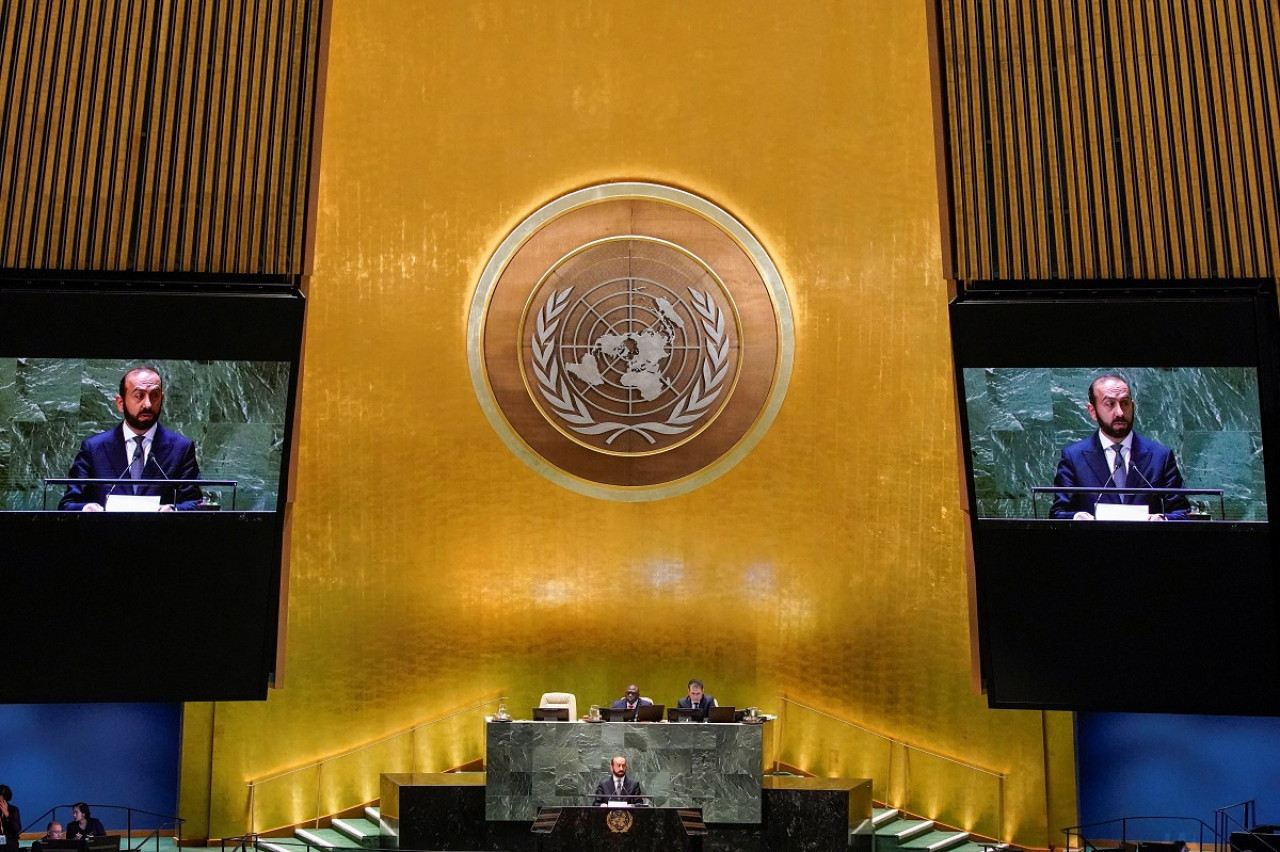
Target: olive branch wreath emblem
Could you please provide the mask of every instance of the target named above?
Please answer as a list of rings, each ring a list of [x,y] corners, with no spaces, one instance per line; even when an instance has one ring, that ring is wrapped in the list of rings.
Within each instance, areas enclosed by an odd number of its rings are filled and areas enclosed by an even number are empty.
[[[634,432],[652,444],[657,441],[653,434],[676,435],[689,431],[720,395],[728,370],[728,343],[723,312],[707,293],[689,288],[694,308],[700,317],[706,340],[701,375],[688,395],[679,399],[664,422],[651,421],[635,424],[596,421],[583,401],[573,393],[555,358],[554,337],[559,328],[561,316],[568,307],[573,287],[553,293],[538,314],[533,342],[534,372],[542,395],[557,415],[569,423],[572,429],[580,434],[595,435],[609,433],[606,445],[627,432]]]

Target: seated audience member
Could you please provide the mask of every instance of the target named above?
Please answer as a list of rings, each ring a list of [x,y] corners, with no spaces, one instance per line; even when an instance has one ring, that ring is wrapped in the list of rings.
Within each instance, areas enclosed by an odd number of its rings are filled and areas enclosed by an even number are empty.
[[[72,812],[73,820],[67,825],[66,838],[74,840],[84,838],[105,836],[106,832],[102,824],[98,819],[91,816],[89,805],[83,802],[74,804]]]
[[[42,838],[33,841],[31,848],[34,852],[39,852],[42,848],[44,841],[64,839],[63,825],[55,820],[48,823],[46,833]]]
[[[4,847],[7,852],[16,852],[19,847],[20,838],[22,827],[19,808],[11,803],[12,797],[12,790],[8,785],[0,784],[0,830],[2,830],[4,841]]]

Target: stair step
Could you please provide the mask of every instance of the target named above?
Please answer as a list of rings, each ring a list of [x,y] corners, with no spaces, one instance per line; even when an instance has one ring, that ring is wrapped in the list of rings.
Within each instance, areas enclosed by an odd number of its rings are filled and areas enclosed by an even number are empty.
[[[365,817],[374,823],[380,825],[380,806],[366,806],[364,810]]]
[[[914,837],[908,841],[901,844],[899,848],[906,850],[916,850],[920,852],[942,852],[946,850],[950,851],[969,840],[970,836],[967,832],[951,830],[942,830],[934,829]]]
[[[268,852],[301,852],[304,848],[296,838],[260,838],[257,845],[259,850],[265,850]]]
[[[933,829],[934,822],[929,820],[898,819],[877,827],[875,833],[877,837],[894,838],[901,843],[919,836]]]
[[[949,848],[946,852],[990,852],[999,845],[995,841],[980,842],[971,839],[957,846]],[[1003,847],[1010,852],[1015,852],[1010,846]]]
[[[872,817],[871,820],[874,826],[878,827],[888,822],[898,819],[901,813],[895,808],[887,808],[873,807]]]
[[[329,849],[338,849],[351,848],[352,844],[350,838],[335,829],[299,828],[295,830],[295,836],[303,840],[310,846]]]
[[[334,818],[331,823],[331,827],[345,836],[356,845],[364,848],[375,849],[380,846],[381,834],[378,824],[364,818],[355,819],[349,818]]]

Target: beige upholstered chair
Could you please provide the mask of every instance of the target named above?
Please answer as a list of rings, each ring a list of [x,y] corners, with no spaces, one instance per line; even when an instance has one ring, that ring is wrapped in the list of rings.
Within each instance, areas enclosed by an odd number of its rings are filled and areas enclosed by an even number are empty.
[[[539,703],[539,707],[567,707],[570,721],[578,720],[576,696],[572,693],[560,692],[549,692],[543,694]]]

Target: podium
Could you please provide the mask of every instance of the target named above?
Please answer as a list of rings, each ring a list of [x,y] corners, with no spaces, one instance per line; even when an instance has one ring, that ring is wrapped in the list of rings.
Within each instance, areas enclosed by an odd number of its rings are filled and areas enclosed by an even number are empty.
[[[580,852],[585,849],[594,852],[653,852],[657,850],[701,850],[701,838],[708,833],[699,808],[595,807],[543,807],[539,812],[531,830],[537,837],[537,849],[541,852]]]

